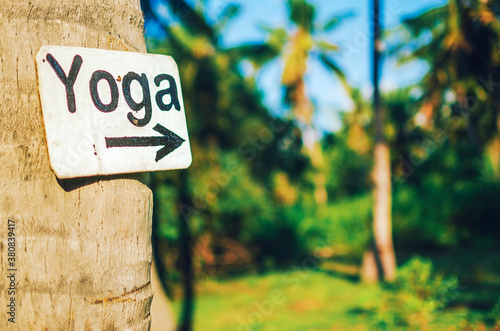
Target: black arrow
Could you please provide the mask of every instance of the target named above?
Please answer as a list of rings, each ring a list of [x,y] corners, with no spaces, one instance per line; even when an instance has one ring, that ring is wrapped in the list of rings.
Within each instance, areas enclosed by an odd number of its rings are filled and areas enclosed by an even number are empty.
[[[117,147],[140,147],[165,146],[157,151],[155,161],[157,162],[164,157],[179,147],[185,140],[166,128],[159,124],[157,124],[153,129],[163,135],[161,136],[137,137],[106,137],[106,148]]]

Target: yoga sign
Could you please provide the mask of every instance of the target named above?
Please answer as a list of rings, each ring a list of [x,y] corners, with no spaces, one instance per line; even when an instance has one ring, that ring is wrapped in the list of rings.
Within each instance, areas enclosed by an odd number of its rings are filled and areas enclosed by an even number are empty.
[[[43,46],[36,56],[39,90],[51,167],[59,178],[68,178],[187,168],[192,160],[177,63],[170,56],[59,46]]]

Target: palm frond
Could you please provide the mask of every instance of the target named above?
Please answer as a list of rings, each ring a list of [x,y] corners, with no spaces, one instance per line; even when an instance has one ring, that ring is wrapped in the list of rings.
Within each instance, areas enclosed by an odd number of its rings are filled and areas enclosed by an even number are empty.
[[[228,23],[240,13],[241,8],[239,4],[228,4],[230,5],[225,6],[219,15],[218,14],[217,22],[214,26],[214,31],[218,32],[225,28]]]
[[[446,22],[448,15],[449,5],[448,4],[431,9],[415,17],[407,18],[403,20],[403,24],[410,32],[413,36],[418,36],[424,32],[429,31],[434,29],[437,24]]]
[[[189,54],[194,58],[201,58],[209,56],[213,54],[215,50],[210,40],[206,37],[202,35],[196,35],[191,33],[191,31],[181,24],[176,24],[169,27],[169,37],[174,40],[177,45],[183,49],[183,51]]]
[[[211,39],[214,39],[214,31],[212,27],[206,21],[202,11],[191,7],[185,0],[164,0],[169,7],[172,13],[180,19],[186,26],[189,29],[196,34],[202,34]]]
[[[323,40],[318,40],[320,41],[315,41],[315,44],[321,51],[327,53],[325,52],[337,51],[339,50],[339,46],[336,45]]]
[[[307,31],[312,31],[316,13],[315,8],[312,4],[305,0],[288,0],[289,16],[290,20],[298,26],[302,28]]]
[[[272,28],[264,26],[260,27],[265,30],[268,34],[267,40],[266,42],[270,47],[274,49],[278,52],[282,49],[283,49],[286,44],[290,38],[287,31],[283,28]]]
[[[248,44],[240,46],[233,47],[225,50],[229,57],[237,61],[245,59],[251,62],[256,69],[261,68],[264,64],[273,59],[276,58],[278,54],[274,48],[267,44],[263,43],[264,44]]]
[[[355,14],[352,10],[348,12],[338,15],[336,15],[331,18],[322,26],[321,30],[325,32],[329,32],[335,28],[339,25],[345,20],[355,16]]]
[[[349,83],[348,83],[344,73],[336,62],[325,54],[323,53],[321,54],[320,55],[320,60],[323,64],[326,67],[335,74],[335,75],[340,81],[344,88],[348,93],[352,98],[352,96],[353,90]]]

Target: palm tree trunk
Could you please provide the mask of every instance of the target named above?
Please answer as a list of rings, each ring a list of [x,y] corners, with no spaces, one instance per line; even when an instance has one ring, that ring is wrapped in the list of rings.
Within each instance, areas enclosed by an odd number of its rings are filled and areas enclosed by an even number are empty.
[[[374,191],[373,224],[374,250],[373,254],[365,254],[365,258],[364,265],[379,266],[378,278],[381,280],[392,281],[396,275],[396,260],[392,237],[391,204],[392,191],[391,186],[390,151],[383,132],[383,115],[380,101],[379,80],[381,37],[381,23],[379,20],[379,0],[374,0],[374,22],[373,59],[373,75],[374,93],[373,102],[375,115],[376,135],[374,153],[374,166],[373,173]],[[378,263],[368,261],[365,259],[375,259]],[[368,275],[362,275],[362,278],[369,279]]]
[[[88,330],[109,329],[148,330],[151,322],[150,309],[152,294],[150,281],[151,251],[151,216],[152,208],[151,191],[146,187],[144,175],[127,175],[58,180],[50,169],[38,93],[34,56],[42,45],[62,45],[145,52],[142,15],[139,0],[49,2],[42,0],[19,1],[5,0],[0,10],[0,155],[2,166],[0,173],[0,213],[1,267],[0,287],[4,304],[13,297],[16,303],[15,324],[4,318],[0,319],[0,329],[16,329],[20,330],[41,329]],[[8,219],[15,223],[15,294],[8,295],[7,258]]]
[[[317,204],[322,205],[327,204],[328,200],[328,195],[326,187],[326,179],[324,167],[324,160],[322,147],[319,141],[315,141],[312,151],[310,151],[309,156],[311,158],[314,170],[315,171],[313,179],[315,192],[314,193],[315,199]]]
[[[314,194],[316,202],[320,205],[326,204],[328,200],[328,196],[326,188],[326,179],[324,169],[324,160],[322,147],[318,139],[309,140],[305,139],[304,143],[305,153],[310,159],[314,173],[313,176]],[[312,126],[313,114],[314,110],[313,105],[306,95],[304,78],[300,78],[293,88],[292,101],[296,118],[310,128]]]
[[[396,261],[394,247],[393,247],[391,214],[392,198],[390,164],[390,154],[388,145],[384,142],[378,142],[375,147],[375,163],[373,171],[374,191],[373,229],[375,246],[376,253],[380,263],[382,273],[378,276],[381,280],[390,281],[394,280],[396,273]]]

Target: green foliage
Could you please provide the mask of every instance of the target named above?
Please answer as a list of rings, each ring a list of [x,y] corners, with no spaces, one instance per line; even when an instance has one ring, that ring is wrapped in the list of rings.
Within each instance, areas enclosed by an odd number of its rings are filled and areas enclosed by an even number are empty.
[[[371,155],[363,155],[354,151],[348,146],[347,139],[342,132],[338,134],[331,135],[325,139],[324,148],[325,170],[327,174],[327,187],[329,199],[334,202],[336,202],[342,199],[360,195],[369,192],[370,188],[370,180],[369,175],[372,168],[372,159]]]
[[[483,248],[490,247],[494,239],[491,234],[499,230],[497,224],[491,221],[500,211],[498,204],[493,201],[499,190],[498,182],[486,174],[481,152],[468,136],[452,130],[444,124],[428,130],[416,125],[413,118],[419,111],[408,89],[385,94],[385,103],[390,115],[390,141],[392,150],[393,186],[393,227],[395,244],[398,249],[426,249],[440,247],[456,248],[465,244],[476,246],[480,244]]]
[[[396,247],[404,249],[413,248],[422,248],[441,247],[445,246],[452,247],[458,245],[457,229],[451,221],[451,217],[455,208],[454,201],[449,189],[431,183],[432,186],[421,188],[416,188],[406,185],[399,185],[395,188],[393,196],[393,230],[395,234],[395,243]]]
[[[465,331],[488,331],[486,330],[496,331],[500,330],[500,299],[487,314],[479,316],[468,316],[461,321],[460,326],[460,330]]]
[[[479,177],[480,169],[480,163],[475,162],[473,157],[464,160],[459,156],[467,153],[459,146],[446,143],[434,151],[424,163],[411,165],[412,169],[406,178],[395,178],[395,183],[393,191],[393,228],[396,247],[406,249],[441,247],[457,248],[463,245],[479,248],[491,248],[495,240],[495,234],[500,230],[497,222],[492,222],[500,212],[500,206],[494,198],[500,194],[500,185],[498,181]]]
[[[163,239],[171,241],[176,241],[179,239],[178,226],[176,221],[172,221],[178,219],[178,212],[175,207],[176,207],[176,203],[164,203],[168,201],[176,201],[178,197],[177,190],[174,185],[161,185],[154,192],[154,203],[156,211],[157,223],[156,235]]]
[[[255,260],[260,270],[271,270],[275,268],[286,268],[307,255],[310,251],[306,245],[306,239],[300,232],[300,226],[305,218],[311,215],[299,206],[286,207],[278,208],[273,218],[253,225],[253,231],[246,232],[254,252]]]
[[[392,330],[397,327],[401,327],[413,330],[424,330],[429,328],[429,324],[436,316],[437,311],[446,306],[447,302],[454,298],[456,290],[458,289],[458,279],[454,277],[444,278],[439,275],[434,275],[433,270],[433,263],[429,260],[415,257],[399,270],[397,278],[393,284],[388,285],[388,293],[384,296],[376,310],[374,321],[376,327],[381,330]]]
[[[494,325],[499,328],[500,328],[500,298],[496,303],[487,317],[491,322]]]
[[[360,260],[363,253],[369,243],[371,234],[370,227],[373,200],[370,194],[360,196],[348,199],[344,199],[336,203],[320,208],[315,212],[311,211],[303,216],[300,226],[301,237],[307,243],[307,247],[310,252],[323,248],[330,248],[332,251],[332,255],[347,255]]]

